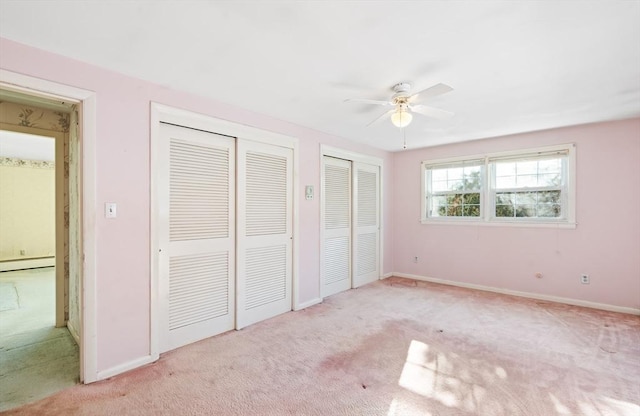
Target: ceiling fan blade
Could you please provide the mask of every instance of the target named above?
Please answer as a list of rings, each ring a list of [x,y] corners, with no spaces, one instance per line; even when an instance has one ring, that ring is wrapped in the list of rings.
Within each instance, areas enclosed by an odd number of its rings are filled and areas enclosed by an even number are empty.
[[[388,118],[397,110],[393,109],[384,113],[366,125],[368,127],[372,125]]]
[[[388,101],[377,100],[365,99],[354,98],[352,99],[347,99],[343,102],[354,102],[366,104],[381,105],[387,106],[392,105],[394,104]]]
[[[410,110],[416,113],[430,117],[440,119],[446,119],[452,117],[455,113],[444,110],[423,105],[409,105]]]
[[[439,83],[428,88],[415,93],[408,97],[408,101],[411,102],[418,100],[422,100],[431,97],[433,97],[444,94],[453,90],[453,88],[445,84]]]

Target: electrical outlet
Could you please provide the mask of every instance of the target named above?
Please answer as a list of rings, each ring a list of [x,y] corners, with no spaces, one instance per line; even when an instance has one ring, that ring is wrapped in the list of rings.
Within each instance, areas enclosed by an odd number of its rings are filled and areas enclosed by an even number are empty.
[[[586,274],[582,274],[581,277],[581,283],[584,284],[588,284],[590,283],[589,276]]]
[[[416,263],[418,263],[418,256],[414,256],[413,262]]]

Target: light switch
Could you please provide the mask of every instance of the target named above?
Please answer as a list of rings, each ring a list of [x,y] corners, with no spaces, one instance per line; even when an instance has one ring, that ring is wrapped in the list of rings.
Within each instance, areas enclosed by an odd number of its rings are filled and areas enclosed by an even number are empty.
[[[105,218],[116,218],[117,214],[116,209],[116,203],[105,203]]]
[[[314,190],[312,185],[307,185],[305,188],[305,199],[308,200],[313,200],[313,196]]]

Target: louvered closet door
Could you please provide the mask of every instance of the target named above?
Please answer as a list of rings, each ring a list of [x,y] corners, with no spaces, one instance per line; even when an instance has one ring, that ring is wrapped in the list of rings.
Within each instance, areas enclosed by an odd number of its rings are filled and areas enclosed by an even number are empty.
[[[293,172],[292,167],[293,153],[291,149],[238,139],[237,145],[238,159],[237,178],[238,182],[237,265],[237,306],[236,325],[237,329],[291,310],[292,274],[292,188]]]
[[[160,349],[163,352],[234,328],[234,191],[234,140],[223,136],[161,123],[161,148],[159,152],[158,168],[159,225],[159,280],[161,313],[160,332]]]
[[[357,287],[379,279],[379,250],[380,211],[379,207],[380,201],[379,167],[377,166],[354,162],[353,166],[354,172],[354,229],[355,229],[353,242],[354,264],[353,287]]]
[[[321,190],[323,217],[323,257],[321,261],[322,287],[322,296],[325,297],[351,288],[351,162],[326,156],[323,159],[323,186]]]

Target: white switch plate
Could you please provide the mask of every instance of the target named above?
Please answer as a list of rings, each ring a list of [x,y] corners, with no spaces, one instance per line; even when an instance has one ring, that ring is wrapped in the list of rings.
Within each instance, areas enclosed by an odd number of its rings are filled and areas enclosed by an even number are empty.
[[[307,185],[305,188],[305,199],[308,200],[313,200],[314,194],[314,190],[312,185]]]
[[[116,218],[117,214],[116,207],[117,209],[116,203],[105,203],[105,218]]]

